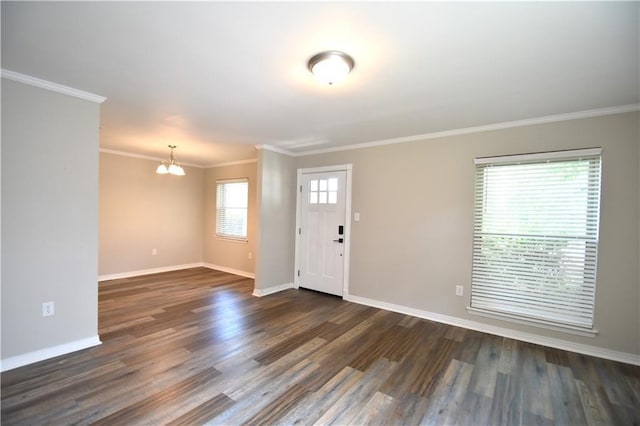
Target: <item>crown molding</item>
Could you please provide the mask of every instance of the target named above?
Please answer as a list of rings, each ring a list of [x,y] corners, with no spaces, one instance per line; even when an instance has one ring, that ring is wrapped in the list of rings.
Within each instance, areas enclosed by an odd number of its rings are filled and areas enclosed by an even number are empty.
[[[82,99],[101,104],[108,98],[94,94],[77,89],[27,75],[4,69],[1,69],[1,77],[4,78],[36,87]]]
[[[359,149],[419,141],[491,131],[542,124],[580,119],[624,113],[638,111],[640,111],[640,104],[631,104],[620,106],[603,108],[532,118],[472,127],[451,130],[375,141],[356,144],[295,153],[291,153],[292,156],[305,156]]]
[[[167,157],[163,158],[132,153],[128,152],[115,150],[104,148],[99,148],[99,152],[127,157],[135,158],[154,161],[160,161],[158,162],[167,161]],[[180,162],[176,162],[181,165],[196,168],[206,168],[206,166],[198,165],[190,163]]]
[[[163,158],[138,154],[122,151],[115,150],[104,148],[99,148],[99,152],[116,155],[147,160],[156,161],[167,161],[167,158]],[[179,162],[180,165],[196,168],[204,169],[222,167],[245,164],[252,163],[256,163],[257,159],[249,159],[215,164],[206,166],[183,162]]]
[[[220,163],[215,164],[207,166],[207,168],[214,168],[230,166],[246,164],[252,163],[256,163],[257,159],[255,158],[253,159],[241,160],[228,162]]]
[[[301,154],[299,154],[269,145],[264,144],[260,145],[255,145],[256,150],[266,150],[278,153],[289,156],[294,157],[295,157]]]

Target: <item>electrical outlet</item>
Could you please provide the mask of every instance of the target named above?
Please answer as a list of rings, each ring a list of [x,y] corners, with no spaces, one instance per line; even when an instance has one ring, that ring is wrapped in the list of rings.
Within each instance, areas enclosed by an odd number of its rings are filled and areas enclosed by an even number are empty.
[[[252,252],[248,252],[248,259],[252,259]]]
[[[46,302],[42,303],[42,315],[43,317],[52,316],[54,315],[54,302],[52,301],[50,302]]]
[[[155,256],[156,254],[157,256],[157,249],[154,248],[154,250],[153,248],[151,254]]]
[[[456,296],[463,296],[464,287],[461,285],[457,285],[456,288]]]

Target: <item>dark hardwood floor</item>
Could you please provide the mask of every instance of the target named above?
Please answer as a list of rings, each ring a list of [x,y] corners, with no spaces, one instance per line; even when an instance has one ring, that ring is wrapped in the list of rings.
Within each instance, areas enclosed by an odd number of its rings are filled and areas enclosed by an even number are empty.
[[[142,424],[382,424],[534,425],[640,424],[640,368],[458,328],[342,301],[338,298],[304,290],[289,290],[262,298],[252,297],[253,280],[202,268],[100,283],[99,290],[99,327],[103,345],[2,373],[2,424]]]

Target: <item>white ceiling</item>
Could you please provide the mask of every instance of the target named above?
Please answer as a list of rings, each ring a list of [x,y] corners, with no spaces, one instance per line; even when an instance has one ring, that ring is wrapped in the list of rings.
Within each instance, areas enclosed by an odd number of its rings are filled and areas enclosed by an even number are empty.
[[[639,103],[639,2],[531,3],[432,3],[275,3],[67,2],[2,2],[2,68],[108,97],[101,109],[101,148],[166,158],[169,143],[179,145],[175,155],[179,161],[205,166],[255,157],[254,144],[268,144],[294,153],[558,114]],[[357,62],[351,76],[339,85],[323,86],[305,69],[308,58],[322,50],[343,50]]]

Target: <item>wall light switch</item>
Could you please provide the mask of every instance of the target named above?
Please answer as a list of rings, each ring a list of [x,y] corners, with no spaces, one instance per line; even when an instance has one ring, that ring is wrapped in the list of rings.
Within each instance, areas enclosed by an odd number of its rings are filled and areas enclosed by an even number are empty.
[[[360,214],[359,212],[355,212],[354,215],[354,221],[357,222],[360,220]]]
[[[248,259],[252,259],[252,252],[248,252]]]
[[[155,255],[153,256],[157,255],[157,249],[153,248],[155,249],[152,249],[152,255]]]
[[[456,296],[463,296],[464,287],[461,285],[457,285],[456,288]]]
[[[46,302],[42,303],[42,315],[43,317],[52,316],[54,315],[54,302],[52,301],[50,302]]]

